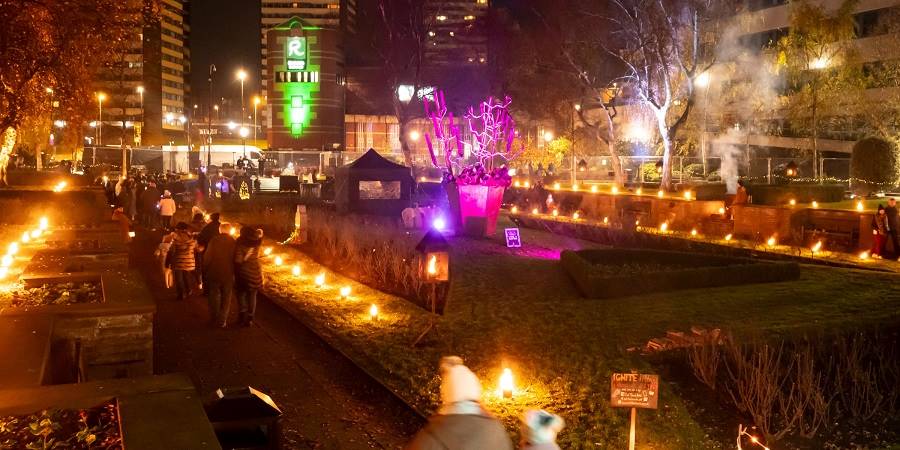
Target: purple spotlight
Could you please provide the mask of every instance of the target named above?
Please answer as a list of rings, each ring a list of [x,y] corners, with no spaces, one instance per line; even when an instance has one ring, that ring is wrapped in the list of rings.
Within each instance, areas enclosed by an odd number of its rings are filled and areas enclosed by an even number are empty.
[[[435,230],[440,231],[444,231],[446,225],[445,221],[442,217],[438,217],[432,222],[432,226]]]

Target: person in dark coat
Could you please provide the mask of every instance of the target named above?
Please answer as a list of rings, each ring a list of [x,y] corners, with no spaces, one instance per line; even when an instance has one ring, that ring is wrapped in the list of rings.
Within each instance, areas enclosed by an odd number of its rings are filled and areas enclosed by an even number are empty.
[[[141,194],[141,221],[146,228],[155,228],[157,224],[157,214],[158,216],[157,204],[160,199],[161,195],[160,191],[157,188],[155,182],[151,181],[148,186]]]
[[[220,213],[212,213],[210,216],[210,222],[205,225],[197,236],[197,241],[202,251],[213,237],[214,237],[220,233]]]
[[[240,235],[237,240],[234,255],[234,262],[236,266],[236,293],[240,310],[240,321],[245,326],[251,326],[255,313],[257,293],[262,286],[264,281],[260,260],[261,254],[260,250],[263,234],[262,230],[245,226],[241,228]]]
[[[898,212],[897,203],[895,198],[889,198],[887,207],[885,207],[885,213],[889,228],[889,234],[893,248],[893,256],[900,261],[900,228],[900,217],[898,217]]]
[[[203,277],[208,293],[210,319],[213,325],[222,328],[226,327],[235,283],[235,265],[233,260],[235,253],[235,239],[226,232],[220,232],[231,225],[221,224],[219,233],[210,239],[203,254]]]
[[[512,450],[512,443],[502,424],[481,406],[482,388],[477,376],[463,364],[462,359],[458,357],[446,357],[441,360],[441,393],[442,405],[438,413],[430,418],[428,424],[414,436],[407,446],[405,450]]]
[[[884,206],[878,205],[877,212],[873,218],[872,222],[873,240],[873,246],[871,250],[871,257],[882,259],[886,242],[886,237],[890,231],[889,223]]]
[[[173,272],[178,301],[183,300],[189,296],[191,289],[191,272],[195,270],[195,260],[194,253],[196,246],[196,242],[189,230],[189,225],[184,222],[179,222],[176,226],[175,235],[170,248],[170,265]]]

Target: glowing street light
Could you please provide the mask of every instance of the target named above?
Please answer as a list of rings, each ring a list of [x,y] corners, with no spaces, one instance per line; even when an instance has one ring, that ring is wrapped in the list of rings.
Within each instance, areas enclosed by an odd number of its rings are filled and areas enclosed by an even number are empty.
[[[550,142],[554,139],[554,135],[552,131],[545,131],[543,135],[543,140],[544,138],[545,142]]]
[[[98,124],[97,128],[98,132],[98,136],[97,145],[102,147],[102,105],[106,98],[106,94],[102,92],[97,92],[98,108]]]
[[[708,86],[710,81],[710,75],[708,71],[705,71],[697,76],[694,81],[696,86],[703,88]]]
[[[420,139],[420,135],[419,131],[416,130],[412,130],[409,134],[410,141],[411,140],[415,142],[419,140]]]

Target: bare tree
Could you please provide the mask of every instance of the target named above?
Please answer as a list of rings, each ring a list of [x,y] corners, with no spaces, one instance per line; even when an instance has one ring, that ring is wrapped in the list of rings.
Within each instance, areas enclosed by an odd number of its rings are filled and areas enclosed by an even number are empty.
[[[655,118],[662,147],[663,165],[661,188],[672,189],[672,159],[675,149],[675,138],[695,105],[694,79],[713,65],[714,57],[702,58],[700,45],[701,25],[707,29],[715,22],[711,19],[720,4],[715,0],[676,1],[672,0],[611,0],[612,10],[608,19],[613,25],[613,35],[619,48],[606,46],[607,51],[618,59],[625,68],[623,78],[625,89],[652,112]]]
[[[412,151],[409,143],[408,128],[411,121],[420,115],[421,111],[419,97],[423,90],[423,74],[428,31],[430,23],[426,13],[425,2],[420,0],[379,0],[378,11],[382,27],[379,38],[375,42],[375,48],[383,65],[393,109],[399,124],[399,138],[405,162],[408,166],[412,166]]]

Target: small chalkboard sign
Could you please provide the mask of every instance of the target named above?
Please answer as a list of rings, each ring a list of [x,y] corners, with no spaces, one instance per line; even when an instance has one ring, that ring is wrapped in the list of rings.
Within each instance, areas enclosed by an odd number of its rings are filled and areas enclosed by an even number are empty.
[[[518,228],[506,228],[505,231],[506,246],[509,248],[521,248],[521,240],[520,233]]]
[[[657,409],[659,383],[659,379],[658,375],[654,375],[631,373],[613,373],[611,380],[611,406],[614,407]]]

